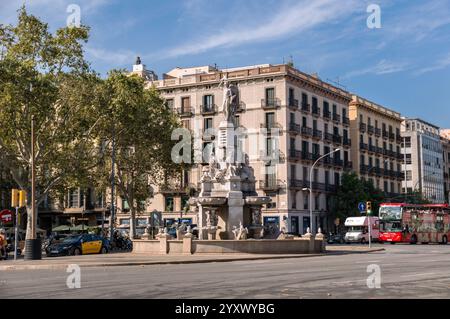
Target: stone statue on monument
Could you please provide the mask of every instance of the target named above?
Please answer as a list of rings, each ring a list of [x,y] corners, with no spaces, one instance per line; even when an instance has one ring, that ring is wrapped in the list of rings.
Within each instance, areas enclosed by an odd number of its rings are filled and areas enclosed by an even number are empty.
[[[236,113],[238,100],[238,89],[236,85],[231,84],[225,76],[224,76],[219,85],[219,88],[223,86],[223,99],[222,110],[225,116],[226,122],[233,122],[233,119]]]

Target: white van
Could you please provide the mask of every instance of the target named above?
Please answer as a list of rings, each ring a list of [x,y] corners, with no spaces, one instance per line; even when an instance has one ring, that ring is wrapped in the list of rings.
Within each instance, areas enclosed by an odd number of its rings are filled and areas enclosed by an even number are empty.
[[[356,242],[365,244],[369,242],[369,231],[368,224],[370,218],[371,226],[371,238],[372,242],[379,240],[379,217],[350,217],[345,220],[345,225],[347,228],[347,232],[345,236],[345,242],[347,243]]]

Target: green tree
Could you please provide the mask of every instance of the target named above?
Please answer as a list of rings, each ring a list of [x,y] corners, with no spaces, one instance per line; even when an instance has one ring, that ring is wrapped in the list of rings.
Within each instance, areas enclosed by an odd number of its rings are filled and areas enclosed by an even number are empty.
[[[83,44],[88,38],[88,28],[84,26],[58,29],[54,34],[50,33],[47,25],[34,16],[27,13],[24,7],[19,10],[17,25],[0,25],[0,159],[10,171],[14,180],[20,188],[30,191],[32,153],[31,148],[31,122],[34,117],[36,138],[35,149],[37,196],[37,205],[52,191],[67,187],[72,184],[82,184],[88,179],[90,167],[95,166],[95,154],[92,146],[93,130],[99,121],[95,114],[95,92],[100,83],[98,77],[90,71],[89,67],[83,56]],[[31,222],[31,202],[28,200],[27,215],[27,238],[30,238]]]
[[[176,142],[171,140],[172,131],[179,127],[179,120],[171,110],[167,108],[156,89],[146,89],[144,80],[137,76],[130,76],[124,71],[111,71],[103,86],[101,108],[103,114],[98,114],[102,120],[97,131],[98,136],[106,150],[105,164],[100,171],[99,186],[103,189],[110,187],[112,148],[113,139],[115,143],[115,182],[119,195],[128,202],[131,214],[130,229],[130,237],[135,238],[135,222],[136,214],[142,211],[146,205],[141,205],[153,195],[152,185],[159,185],[169,178],[176,177],[180,170],[180,165],[174,163],[171,158],[171,151]]]
[[[372,215],[378,216],[378,209],[380,204],[386,200],[383,192],[375,187],[371,182],[360,179],[356,173],[352,172],[353,173],[344,173],[342,176],[342,181],[334,201],[334,218],[340,218],[343,222],[347,217],[360,216],[360,213],[358,209],[358,204],[361,202],[372,202]]]

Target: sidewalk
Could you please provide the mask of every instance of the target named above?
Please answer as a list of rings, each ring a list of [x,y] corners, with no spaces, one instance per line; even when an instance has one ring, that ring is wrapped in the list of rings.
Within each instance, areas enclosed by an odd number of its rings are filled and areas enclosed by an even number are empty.
[[[45,257],[39,261],[12,260],[0,261],[0,271],[9,270],[42,270],[65,269],[71,264],[76,264],[82,267],[105,267],[128,266],[143,266],[169,264],[182,264],[205,263],[243,261],[273,259],[302,258],[341,254],[368,253],[385,250],[381,248],[353,247],[334,246],[336,247],[327,247],[327,252],[322,254],[272,255],[251,255],[247,254],[231,255],[155,255],[128,253],[118,253],[103,255],[95,255],[77,256],[49,258]]]

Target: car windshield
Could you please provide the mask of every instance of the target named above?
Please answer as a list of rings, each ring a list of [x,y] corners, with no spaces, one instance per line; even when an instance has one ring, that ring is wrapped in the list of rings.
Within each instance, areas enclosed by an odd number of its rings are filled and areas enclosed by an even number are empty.
[[[402,231],[402,229],[401,222],[388,222],[384,221],[380,223],[380,225],[381,231],[388,232],[398,232]]]
[[[384,206],[380,208],[380,215],[379,213],[380,219],[387,220],[400,220],[402,217],[402,208],[399,206],[394,206],[396,207],[390,206]]]
[[[63,242],[65,244],[69,244],[74,243],[80,240],[82,236],[78,235],[76,236],[71,236],[64,239]]]
[[[351,232],[360,232],[364,229],[363,228],[362,226],[352,226],[348,228],[348,231]]]

